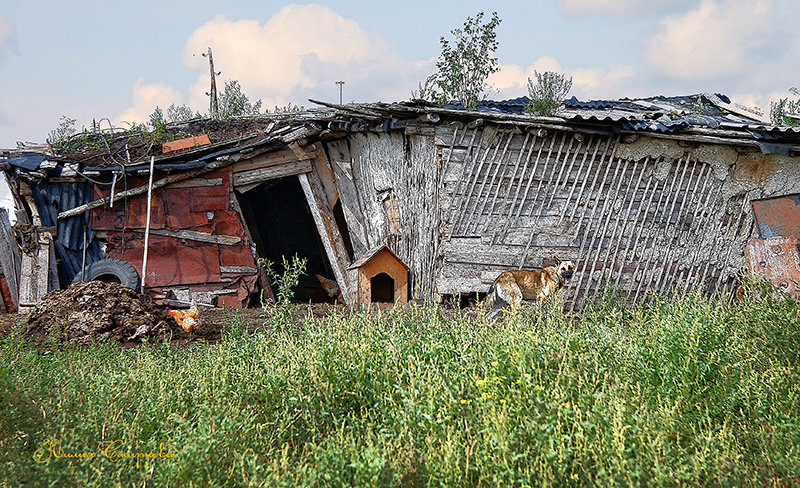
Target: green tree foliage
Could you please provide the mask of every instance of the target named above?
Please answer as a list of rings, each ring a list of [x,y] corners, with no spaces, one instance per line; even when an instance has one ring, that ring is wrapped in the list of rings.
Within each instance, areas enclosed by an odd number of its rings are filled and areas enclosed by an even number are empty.
[[[166,119],[170,122],[184,122],[190,120],[194,118],[200,118],[201,116],[199,112],[193,113],[191,109],[187,106],[182,104],[177,106],[175,104],[171,104],[167,109],[166,115]]]
[[[166,125],[167,121],[164,116],[163,110],[156,106],[155,110],[150,114],[149,121],[150,125],[155,129],[162,128]]]
[[[783,98],[776,102],[771,102],[770,109],[770,120],[773,125],[780,126],[798,126],[800,115],[800,100],[790,100],[787,98]]]
[[[224,88],[219,97],[219,117],[225,119],[238,116],[252,116],[261,114],[262,100],[252,103],[247,95],[243,94],[240,84],[236,79],[226,83]]]
[[[497,58],[493,55],[497,48],[496,29],[501,21],[496,12],[492,13],[491,19],[483,24],[484,13],[480,12],[474,17],[468,17],[465,22],[463,28],[451,30],[453,37],[452,43],[444,37],[440,37],[441,53],[437,61],[437,72],[427,79],[424,85],[420,84],[419,93],[412,93],[412,97],[428,98],[442,104],[452,100],[458,100],[465,108],[474,109],[485,96],[489,86],[486,80],[493,73],[499,70]]]
[[[548,71],[541,74],[534,70],[536,81],[535,84],[531,78],[528,78],[528,89],[530,101],[525,108],[526,112],[539,115],[552,116],[556,114],[558,109],[569,92],[572,86],[572,78],[567,79],[564,75],[557,73]]]
[[[63,114],[60,118],[60,122],[57,128],[49,132],[47,140],[53,147],[58,148],[64,145],[69,138],[77,132],[75,127],[76,119],[70,118]]]

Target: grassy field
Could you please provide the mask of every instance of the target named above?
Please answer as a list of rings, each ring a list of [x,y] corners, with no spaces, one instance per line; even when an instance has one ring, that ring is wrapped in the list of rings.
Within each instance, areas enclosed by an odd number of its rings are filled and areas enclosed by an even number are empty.
[[[24,343],[16,333],[2,342],[0,356],[0,486],[535,486],[800,486],[800,305],[790,300],[746,300],[734,304],[693,296],[625,310],[611,300],[576,319],[558,312],[525,310],[488,325],[478,313],[425,308],[381,313],[340,313],[296,323],[283,313],[253,334],[234,316],[219,343],[178,348],[165,343],[124,350],[112,344],[81,348],[45,348]]]

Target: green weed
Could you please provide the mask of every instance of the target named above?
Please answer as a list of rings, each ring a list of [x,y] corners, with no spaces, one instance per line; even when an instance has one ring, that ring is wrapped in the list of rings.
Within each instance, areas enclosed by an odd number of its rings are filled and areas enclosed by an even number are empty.
[[[795,301],[778,297],[746,297],[735,304],[691,295],[677,300],[658,299],[650,305],[627,309],[613,301],[589,307],[579,318],[564,314],[556,307],[512,311],[501,321],[486,323],[483,313],[468,311],[447,312],[438,307],[332,313],[324,318],[305,317],[301,327],[250,336],[236,315],[219,343],[180,348],[164,343],[126,350],[107,343],[82,349],[67,347],[45,354],[15,335],[0,345],[0,486],[479,486],[797,486],[800,482],[800,308]],[[125,452],[169,452],[173,457],[109,460],[101,454],[92,459],[60,458],[37,464],[33,454],[49,439],[58,438],[65,453],[94,451],[100,442],[119,440]]]

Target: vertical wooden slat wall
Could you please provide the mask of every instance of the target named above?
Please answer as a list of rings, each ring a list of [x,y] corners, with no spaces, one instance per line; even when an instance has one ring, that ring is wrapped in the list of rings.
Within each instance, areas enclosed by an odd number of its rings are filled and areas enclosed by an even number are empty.
[[[744,195],[724,197],[722,180],[708,161],[699,161],[688,149],[681,158],[652,155],[630,160],[620,156],[622,142],[618,135],[582,133],[551,129],[526,129],[490,125],[471,128],[459,124],[438,126],[435,141],[438,158],[447,162],[443,170],[443,188],[439,191],[443,221],[439,235],[443,267],[435,285],[440,295],[488,290],[493,279],[504,269],[541,267],[553,257],[577,261],[575,278],[563,295],[570,309],[580,309],[585,299],[599,301],[606,290],[616,290],[617,296],[631,303],[643,301],[649,292],[682,293],[696,287],[707,293],[732,291],[743,245],[754,231],[748,200]]]

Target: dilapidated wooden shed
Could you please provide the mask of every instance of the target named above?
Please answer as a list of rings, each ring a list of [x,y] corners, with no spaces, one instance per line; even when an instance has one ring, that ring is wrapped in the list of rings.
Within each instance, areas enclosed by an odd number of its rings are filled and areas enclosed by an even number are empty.
[[[760,237],[751,202],[800,192],[800,131],[769,126],[722,95],[581,102],[572,98],[557,117],[536,117],[522,112],[527,99],[483,103],[475,112],[420,102],[331,105],[305,112],[231,121],[198,120],[168,126],[168,137],[179,139],[208,135],[210,143],[171,153],[128,132],[84,133],[85,145],[70,152],[23,147],[4,154],[2,166],[16,199],[18,236],[50,236],[39,240],[28,238],[22,262],[36,260],[34,249],[51,239],[59,286],[65,286],[98,260],[121,259],[141,273],[149,160],[154,158],[150,259],[145,275],[145,292],[160,300],[188,301],[193,297],[209,304],[244,305],[252,294],[269,285],[257,265],[257,258],[308,257],[310,271],[336,280],[348,305],[359,303],[358,284],[347,269],[369,250],[385,245],[408,267],[408,295],[427,300],[484,292],[503,269],[540,267],[554,257],[577,261],[575,277],[563,294],[568,307],[580,310],[585,300],[597,300],[609,286],[618,289],[631,303],[643,300],[648,292],[681,293],[696,287],[708,293],[732,291],[737,273],[745,265],[744,248],[750,238]],[[321,296],[310,281],[299,297],[309,300]]]

